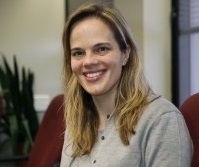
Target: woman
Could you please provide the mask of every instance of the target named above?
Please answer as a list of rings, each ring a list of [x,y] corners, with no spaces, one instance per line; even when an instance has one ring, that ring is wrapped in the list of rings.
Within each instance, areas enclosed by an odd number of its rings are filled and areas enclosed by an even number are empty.
[[[88,167],[92,166],[103,167],[171,167],[188,167],[190,164],[192,153],[190,137],[181,114],[172,104],[163,98],[153,93],[144,76],[141,62],[136,45],[133,39],[131,32],[124,19],[116,9],[105,7],[98,5],[92,4],[81,7],[71,14],[65,26],[63,35],[64,57],[64,65],[65,107],[66,130],[61,162],[61,167]]]

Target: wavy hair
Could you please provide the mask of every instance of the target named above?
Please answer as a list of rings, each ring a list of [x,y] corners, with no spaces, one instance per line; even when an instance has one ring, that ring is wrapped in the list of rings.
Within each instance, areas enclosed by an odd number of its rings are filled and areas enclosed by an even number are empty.
[[[92,99],[91,95],[86,92],[78,82],[72,71],[71,66],[70,39],[70,35],[73,28],[79,21],[89,17],[95,17],[100,19],[110,26],[121,51],[125,51],[129,46],[131,50],[127,64],[123,67],[120,81],[118,87],[115,99],[115,104],[114,117],[121,141],[125,145],[129,145],[129,139],[135,132],[135,128],[138,121],[143,112],[145,106],[149,103],[148,98],[149,95],[152,91],[144,75],[142,65],[142,61],[132,34],[124,18],[117,9],[105,6],[94,4],[87,4],[79,8],[70,15],[65,25],[63,35],[64,60],[63,71],[63,84],[65,92],[65,116],[64,116],[70,141],[72,145],[73,152],[73,156],[78,156],[90,153],[98,134],[99,116]]]

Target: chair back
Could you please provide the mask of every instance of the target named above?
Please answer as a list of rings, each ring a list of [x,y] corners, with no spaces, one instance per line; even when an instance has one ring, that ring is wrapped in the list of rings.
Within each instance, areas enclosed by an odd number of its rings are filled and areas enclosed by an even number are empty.
[[[30,155],[28,162],[28,167],[51,167],[60,162],[61,156],[62,147],[64,139],[64,130],[65,132],[64,123],[63,113],[64,105],[63,107],[64,101],[63,95],[59,95],[55,97],[54,97],[50,103],[45,113],[34,141],[34,144],[31,150]]]
[[[180,110],[182,113],[184,117],[190,133],[191,139],[192,137],[194,151],[192,163],[192,167],[199,167],[199,93],[198,93],[191,96],[180,106]]]

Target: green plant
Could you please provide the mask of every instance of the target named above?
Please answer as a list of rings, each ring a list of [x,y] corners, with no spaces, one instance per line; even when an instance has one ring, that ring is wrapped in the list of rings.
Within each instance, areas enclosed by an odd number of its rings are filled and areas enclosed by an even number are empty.
[[[0,68],[0,79],[1,95],[5,104],[4,103],[3,108],[2,115],[0,119],[1,129],[0,133],[4,133],[9,136],[13,147],[13,150],[16,154],[19,145],[22,153],[28,153],[29,149],[33,143],[33,141],[38,129],[39,123],[36,112],[34,107],[33,88],[34,78],[34,74],[30,70],[26,70],[23,66],[20,73],[19,73],[17,61],[15,56],[13,56],[13,71],[7,61],[5,56],[2,56],[3,64]]]

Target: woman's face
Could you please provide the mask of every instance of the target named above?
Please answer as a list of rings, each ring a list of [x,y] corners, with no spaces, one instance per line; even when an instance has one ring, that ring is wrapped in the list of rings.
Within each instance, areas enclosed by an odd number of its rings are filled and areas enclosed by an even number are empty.
[[[71,67],[73,72],[77,78],[79,82],[86,91],[93,96],[98,96],[105,95],[111,93],[115,93],[121,74],[123,64],[126,60],[127,55],[120,50],[118,44],[115,39],[111,29],[106,23],[101,20],[97,18],[92,17],[83,20],[79,22],[73,27],[70,38],[71,54]]]

